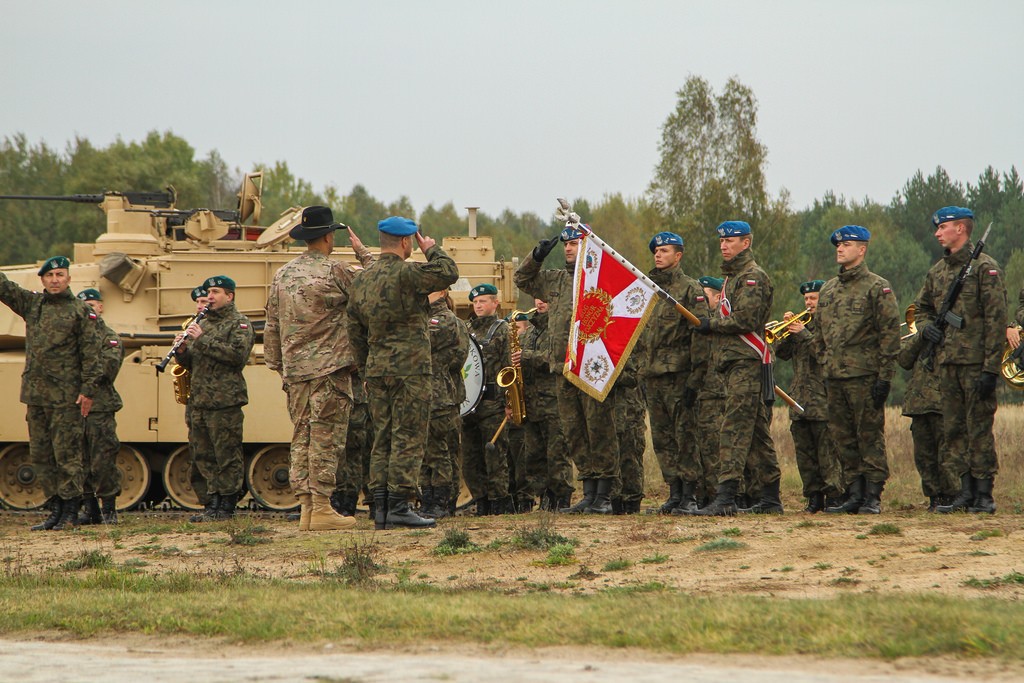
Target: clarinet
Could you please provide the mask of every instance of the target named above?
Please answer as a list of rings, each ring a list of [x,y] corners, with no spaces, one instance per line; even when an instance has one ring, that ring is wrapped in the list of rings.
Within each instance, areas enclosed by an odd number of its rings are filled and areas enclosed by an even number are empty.
[[[156,366],[157,373],[163,372],[175,353],[185,341],[188,336],[182,336],[179,340],[175,341],[168,353]],[[211,308],[207,305],[196,315],[186,327],[192,324],[197,324],[205,318]]]

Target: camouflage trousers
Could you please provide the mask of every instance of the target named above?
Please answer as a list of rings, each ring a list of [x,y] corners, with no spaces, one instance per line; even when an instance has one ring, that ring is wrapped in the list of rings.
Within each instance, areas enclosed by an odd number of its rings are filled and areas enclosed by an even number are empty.
[[[338,458],[338,463],[335,478],[335,490],[347,493],[358,494],[367,481],[373,438],[373,433],[368,403],[352,403],[349,419],[345,445],[342,456]]]
[[[968,473],[979,479],[992,479],[999,472],[993,432],[994,417],[997,406],[995,391],[988,399],[979,399],[973,383],[980,377],[982,366],[976,365],[942,365],[943,430],[949,466],[958,479]]]
[[[482,402],[476,412],[463,418],[463,461],[462,474],[473,497],[479,499],[502,500],[508,497],[509,491],[508,431],[506,426],[495,441],[493,450],[485,447],[501,425],[504,418],[504,400]]]
[[[296,495],[310,493],[329,496],[334,492],[339,461],[343,459],[352,402],[351,372],[343,368],[329,375],[287,385],[288,408],[293,427],[289,463],[289,479],[292,490]]]
[[[615,397],[610,394],[602,403],[581,391],[562,376],[556,381],[558,406],[562,424],[562,432],[568,447],[569,456],[577,469],[579,479],[615,479],[619,474],[619,446],[615,426]]]
[[[796,462],[801,479],[803,496],[808,499],[814,494],[821,493],[831,497],[844,491],[840,465],[828,430],[828,422],[823,420],[812,420],[796,419],[791,422],[790,431],[794,442]]]
[[[720,397],[700,397],[697,408],[697,439],[702,475],[699,481],[698,490],[699,498],[703,500],[712,497],[717,489],[720,468],[719,449],[719,438],[724,410],[724,399]]]
[[[533,482],[530,490],[533,495],[541,496],[547,489],[560,497],[570,497],[574,490],[572,482],[572,467],[562,433],[561,423],[557,411],[553,410],[529,412],[524,424],[527,471],[536,474],[537,478]]]
[[[47,498],[58,496],[65,500],[82,496],[85,474],[83,465],[84,423],[79,406],[62,407],[29,406],[27,409],[30,455],[36,475]]]
[[[192,463],[193,482],[197,471],[204,483],[203,496],[241,494],[243,486],[243,415],[241,405],[222,409],[195,409],[191,410],[192,434],[195,444]]]
[[[835,444],[843,473],[844,489],[858,476],[864,475],[869,482],[885,482],[889,475],[884,434],[885,422],[884,408],[875,408],[870,391],[876,379],[874,375],[844,379],[830,378],[827,383],[827,405],[829,417],[828,425]]]
[[[665,482],[671,484],[677,477],[689,482],[699,480],[701,473],[697,440],[696,409],[683,406],[683,395],[687,374],[678,372],[648,377],[646,383],[653,447]]]
[[[620,498],[626,501],[642,501],[644,493],[644,454],[646,447],[646,425],[647,407],[642,387],[637,386],[629,387],[617,385],[613,388],[615,407],[615,420],[620,452],[619,469],[619,476],[613,483],[611,493],[613,498]]]
[[[528,462],[528,456],[525,449],[525,431],[523,425],[515,425],[510,419],[506,426],[509,447],[508,456],[510,482],[509,491],[515,500],[520,501],[533,500],[534,496],[533,490],[535,481],[540,477],[537,467],[537,458],[531,458],[532,462]]]
[[[768,485],[780,479],[781,475],[770,431],[769,407],[764,404],[761,395],[761,361],[752,359],[731,361],[722,370],[726,392],[719,441],[719,483],[744,479],[744,469],[749,470],[761,485]]]
[[[454,477],[452,445],[450,434],[460,428],[458,406],[443,406],[432,409],[428,430],[428,437],[420,474],[420,483],[424,486],[452,486]]]
[[[416,494],[420,469],[425,450],[430,412],[431,375],[416,375],[404,377],[371,377],[366,380],[369,407],[374,430],[374,439],[371,454],[368,486],[371,490],[386,487],[389,492],[404,496],[411,500]]]
[[[930,497],[956,494],[960,488],[959,473],[951,470],[950,463],[945,460],[949,453],[944,449],[943,416],[937,412],[911,416],[911,430],[913,441],[915,466],[921,479],[922,491],[925,496]]]
[[[120,449],[120,442],[117,436],[115,413],[111,411],[104,412],[91,412],[86,419],[84,436],[85,450],[84,466],[85,476],[83,491],[94,495],[99,498],[117,497],[121,492],[122,475],[116,464],[117,455]]]

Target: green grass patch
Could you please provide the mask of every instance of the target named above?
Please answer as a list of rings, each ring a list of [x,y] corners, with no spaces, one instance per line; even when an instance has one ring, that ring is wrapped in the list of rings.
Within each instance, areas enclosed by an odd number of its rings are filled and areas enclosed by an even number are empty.
[[[970,540],[975,541],[981,541],[990,538],[1003,536],[1002,530],[997,529],[983,529],[970,536]]]
[[[113,562],[110,555],[94,549],[95,550],[82,551],[76,556],[60,565],[60,569],[67,571],[75,571],[83,569],[105,569],[113,566]]]
[[[578,561],[575,556],[575,546],[569,543],[555,545],[548,549],[548,553],[546,557],[534,563],[546,566],[561,566],[574,564]]]
[[[708,552],[712,553],[733,551],[748,548],[747,544],[742,542],[727,538],[719,538],[707,542],[695,548],[693,552]]]
[[[812,568],[820,571],[831,569],[833,565],[831,563],[821,562],[817,562]]]
[[[721,531],[721,535],[727,537],[737,537],[743,534],[742,533],[741,529],[737,527],[730,527],[732,528],[727,528]]]
[[[938,552],[938,547],[933,545],[932,546],[928,546],[920,548],[919,552],[924,553],[934,553]]]
[[[669,560],[669,556],[661,553],[655,553],[654,555],[648,556],[641,559],[640,562],[644,564],[661,564],[666,562]]]
[[[536,525],[517,527],[509,543],[516,548],[530,550],[548,550],[557,545],[566,545],[579,546],[580,540],[566,537],[556,531],[552,522],[548,519],[542,518]]]
[[[446,530],[442,539],[434,549],[432,554],[443,556],[447,556],[477,552],[483,549],[479,545],[471,541],[470,537],[467,531],[461,528],[455,527],[450,527]]]
[[[1013,571],[1005,576],[993,579],[983,579],[971,578],[964,581],[963,585],[967,587],[985,589],[995,588],[1008,585],[1019,585],[1024,584],[1024,573]]]
[[[881,523],[875,525],[870,529],[869,534],[879,536],[897,536],[902,535],[902,530],[898,525],[891,523]]]
[[[602,569],[602,571],[620,571],[628,569],[634,566],[633,562],[624,558],[617,558],[606,563]]]

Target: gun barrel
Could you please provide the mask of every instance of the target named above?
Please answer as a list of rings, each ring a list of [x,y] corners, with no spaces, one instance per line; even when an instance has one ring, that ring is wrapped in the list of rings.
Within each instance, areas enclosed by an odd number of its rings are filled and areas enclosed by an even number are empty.
[[[50,195],[0,195],[0,200],[5,199],[39,201],[55,201],[79,203],[102,204],[108,195],[125,197],[131,205],[147,206],[158,208],[172,208],[176,200],[176,195],[172,187],[164,192],[113,192],[94,194]]]
[[[72,195],[0,195],[0,199],[28,200],[37,201],[60,201],[80,203],[87,203],[98,204],[103,202],[104,198],[104,194],[76,194]]]

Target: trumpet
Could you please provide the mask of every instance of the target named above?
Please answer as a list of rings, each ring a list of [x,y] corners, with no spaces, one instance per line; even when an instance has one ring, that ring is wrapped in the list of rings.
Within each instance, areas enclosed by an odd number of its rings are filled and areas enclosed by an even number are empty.
[[[1006,382],[1012,387],[1016,389],[1024,389],[1024,363],[1022,363],[1022,356],[1024,356],[1024,341],[1015,351],[1007,342],[1001,361],[1001,374]],[[1020,330],[1020,325],[1015,326]]]
[[[790,326],[795,323],[799,323],[806,326],[812,320],[812,314],[808,309],[807,309],[785,321],[771,321],[766,324],[764,338],[769,345],[787,337],[791,334]]]

